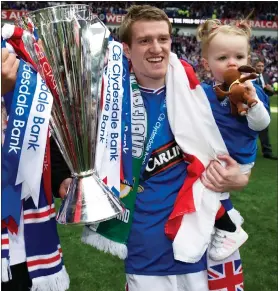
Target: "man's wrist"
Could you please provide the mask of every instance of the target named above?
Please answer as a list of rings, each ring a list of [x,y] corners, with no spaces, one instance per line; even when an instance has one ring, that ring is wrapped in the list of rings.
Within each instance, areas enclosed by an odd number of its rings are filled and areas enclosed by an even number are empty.
[[[240,191],[241,190],[245,187],[246,187],[249,181],[249,178],[250,174],[242,174],[238,176],[236,181],[235,182],[234,189],[232,190],[236,191]]]

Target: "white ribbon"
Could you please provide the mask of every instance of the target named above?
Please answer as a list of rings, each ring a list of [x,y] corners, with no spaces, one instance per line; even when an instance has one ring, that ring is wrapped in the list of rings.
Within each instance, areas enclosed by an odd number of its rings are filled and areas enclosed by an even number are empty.
[[[120,193],[120,171],[121,149],[121,130],[122,108],[123,89],[122,86],[123,66],[122,61],[123,49],[121,44],[112,40],[108,45],[109,51],[107,71],[104,75],[104,90],[103,101],[104,103],[100,120],[99,125],[97,143],[96,158],[95,167],[101,179],[107,178],[107,186],[111,189],[113,188]]]
[[[37,74],[37,84],[32,105],[26,126],[26,130],[23,142],[16,181],[16,185],[22,183],[22,190],[21,199],[27,199],[31,196],[36,207],[38,207],[41,181],[43,170],[43,165],[46,145],[49,121],[50,117],[53,100],[53,98],[47,86],[39,74]]]

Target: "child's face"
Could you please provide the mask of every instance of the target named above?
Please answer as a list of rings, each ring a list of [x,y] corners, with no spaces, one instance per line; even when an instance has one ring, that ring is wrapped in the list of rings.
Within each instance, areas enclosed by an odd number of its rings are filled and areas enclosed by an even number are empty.
[[[249,60],[248,51],[248,41],[246,37],[238,35],[219,32],[210,42],[208,48],[208,55],[207,59],[204,59],[204,65],[206,69],[211,71],[216,81],[222,83],[223,81],[223,73],[229,68],[237,68],[243,65],[247,65]]]

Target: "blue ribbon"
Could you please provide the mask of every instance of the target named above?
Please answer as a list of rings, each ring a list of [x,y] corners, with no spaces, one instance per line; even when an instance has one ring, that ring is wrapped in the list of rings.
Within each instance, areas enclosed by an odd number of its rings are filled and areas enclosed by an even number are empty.
[[[122,85],[124,90],[122,104],[122,142],[121,140],[122,148],[122,156],[123,170],[125,181],[128,185],[133,186],[132,163],[132,146],[131,123],[131,107],[130,84],[130,79],[129,66],[128,59],[123,54],[123,76]]]
[[[6,221],[8,224],[8,218],[11,216],[19,226],[21,210],[21,184],[16,186],[15,185],[24,137],[27,123],[37,83],[37,73],[28,65],[24,61],[20,60],[16,83],[12,98],[11,99],[11,94],[6,94],[4,97],[5,104],[7,109],[7,113],[9,117],[4,143],[2,150],[2,206],[1,219]]]

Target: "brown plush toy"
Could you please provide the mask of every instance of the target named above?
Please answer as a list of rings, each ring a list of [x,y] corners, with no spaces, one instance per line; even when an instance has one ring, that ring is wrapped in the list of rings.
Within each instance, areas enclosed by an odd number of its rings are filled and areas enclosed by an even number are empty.
[[[250,108],[257,104],[258,101],[252,97],[249,90],[240,84],[248,80],[256,79],[257,77],[255,69],[253,67],[245,65],[238,68],[231,68],[225,71],[223,78],[225,82],[223,84],[214,88],[216,95],[219,100],[223,101],[226,96],[229,97],[231,108],[231,112],[234,116],[238,114],[242,116],[247,114],[248,108],[243,104],[247,104],[249,108]],[[242,73],[251,73],[248,76],[240,77]]]

